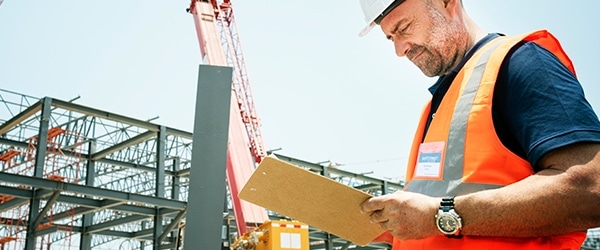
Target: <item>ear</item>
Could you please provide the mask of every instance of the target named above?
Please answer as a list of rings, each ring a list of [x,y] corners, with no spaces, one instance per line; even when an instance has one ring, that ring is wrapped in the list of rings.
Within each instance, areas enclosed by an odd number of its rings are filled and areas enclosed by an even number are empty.
[[[454,17],[459,14],[462,8],[461,1],[462,0],[442,0],[444,9],[451,17]]]

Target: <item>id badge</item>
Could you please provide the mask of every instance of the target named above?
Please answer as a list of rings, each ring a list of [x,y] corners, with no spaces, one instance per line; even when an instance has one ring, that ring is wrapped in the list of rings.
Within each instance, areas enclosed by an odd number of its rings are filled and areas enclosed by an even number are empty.
[[[443,161],[443,155],[445,144],[445,142],[441,141],[439,142],[432,142],[422,143],[419,147],[417,163],[414,176],[415,178],[438,179],[442,179]]]

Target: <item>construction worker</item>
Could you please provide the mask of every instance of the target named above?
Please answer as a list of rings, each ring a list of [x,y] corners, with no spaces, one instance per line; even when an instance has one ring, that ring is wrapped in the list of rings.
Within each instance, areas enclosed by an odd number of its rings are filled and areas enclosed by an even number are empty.
[[[585,238],[587,228],[600,227],[600,121],[585,98],[571,62],[556,39],[547,31],[542,30],[516,36],[484,32],[466,13],[461,0],[359,0],[368,25],[360,33],[361,37],[377,24],[394,46],[397,56],[409,58],[426,76],[440,77],[430,89],[432,98],[425,107],[415,136],[408,166],[405,190],[367,200],[361,206],[361,212],[370,216],[371,221],[387,231],[374,241],[393,242],[393,249],[580,249]]]

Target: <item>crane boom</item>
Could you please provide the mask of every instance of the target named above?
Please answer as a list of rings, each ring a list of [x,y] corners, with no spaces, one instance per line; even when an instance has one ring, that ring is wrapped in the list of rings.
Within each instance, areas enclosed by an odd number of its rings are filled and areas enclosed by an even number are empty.
[[[227,163],[227,181],[231,194],[232,205],[235,216],[238,233],[242,235],[248,231],[248,225],[258,225],[269,219],[266,209],[239,199],[237,195],[252,173],[256,163],[259,163],[266,154],[264,148],[258,115],[257,115],[243,55],[230,0],[192,0],[188,11],[193,15],[203,60],[210,65],[221,66],[228,66],[233,68],[232,90],[235,98],[231,98],[231,106]]]

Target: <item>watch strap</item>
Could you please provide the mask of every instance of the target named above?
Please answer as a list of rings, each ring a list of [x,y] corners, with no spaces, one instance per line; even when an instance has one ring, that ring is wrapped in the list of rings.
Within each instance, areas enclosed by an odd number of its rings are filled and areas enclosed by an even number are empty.
[[[454,197],[443,197],[440,203],[440,207],[439,209],[445,212],[447,212],[454,208]]]

